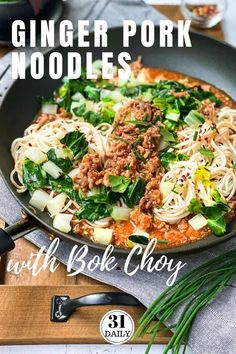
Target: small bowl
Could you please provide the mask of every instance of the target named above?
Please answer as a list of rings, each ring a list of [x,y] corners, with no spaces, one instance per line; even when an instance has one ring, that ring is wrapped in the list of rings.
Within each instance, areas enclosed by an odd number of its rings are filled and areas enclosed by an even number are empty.
[[[220,22],[223,18],[227,8],[227,0],[181,0],[181,4],[180,8],[183,15],[185,19],[191,20],[192,25],[196,27],[203,28],[209,28],[213,27]]]

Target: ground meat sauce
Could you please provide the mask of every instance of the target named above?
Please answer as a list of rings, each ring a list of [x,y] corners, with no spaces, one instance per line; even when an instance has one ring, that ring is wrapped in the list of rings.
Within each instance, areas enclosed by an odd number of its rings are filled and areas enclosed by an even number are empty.
[[[134,230],[134,225],[144,230],[150,234],[150,238],[156,238],[159,240],[168,240],[167,244],[161,243],[157,245],[157,249],[162,249],[171,248],[199,240],[210,234],[210,230],[206,227],[196,231],[189,225],[188,220],[191,216],[185,218],[175,224],[169,224],[159,220],[151,214],[151,209],[155,206],[161,204],[162,197],[159,189],[160,180],[164,172],[160,165],[157,150],[160,136],[159,131],[161,124],[159,123],[152,125],[145,130],[140,128],[138,124],[131,124],[132,118],[137,121],[145,119],[146,122],[153,122],[154,117],[163,113],[147,102],[141,102],[137,100],[130,100],[128,103],[121,107],[116,116],[113,125],[113,130],[110,141],[110,148],[104,159],[104,165],[101,164],[101,156],[98,154],[85,154],[80,165],[80,172],[74,179],[78,189],[89,190],[95,186],[102,185],[109,187],[109,175],[121,175],[134,180],[138,177],[143,178],[147,182],[145,194],[130,214],[130,221],[110,222],[109,227],[113,229],[113,244],[117,247],[125,248],[129,247],[128,237]],[[234,107],[235,105],[229,97],[216,88],[193,78],[187,78],[181,74],[157,68],[142,68],[141,60],[136,60],[131,67],[136,78],[140,72],[145,76],[147,83],[157,80],[170,80],[181,81],[187,87],[192,87],[201,85],[203,89],[212,91],[222,102],[224,106]],[[75,233],[89,237],[92,237],[93,229],[82,220],[76,223],[74,230]],[[201,111],[210,119],[214,116],[215,110],[215,105],[209,99],[202,102]],[[134,152],[132,147],[139,139],[136,148],[141,159]],[[186,92],[175,93],[176,97],[187,96]],[[233,210],[229,218],[236,216]],[[231,206],[236,208],[234,202]]]
[[[155,125],[151,125],[148,129],[144,131],[135,124],[129,124],[135,117],[135,121],[142,121],[144,116],[147,123],[151,123],[156,114],[160,116],[161,112],[148,103],[132,100],[119,109],[113,124],[113,131],[110,137],[110,148],[105,157],[105,162],[103,167],[100,162],[101,160],[99,154],[86,154],[83,158],[80,164],[80,173],[73,179],[77,188],[85,191],[102,184],[109,188],[109,175],[121,175],[134,180],[139,177],[147,181],[147,194],[150,190],[150,186],[157,189],[160,181],[159,160],[157,156],[157,150],[159,143],[159,128],[160,122]],[[142,207],[150,208],[152,203],[147,203],[141,199]],[[157,205],[160,203],[160,193],[155,193]],[[134,153],[134,144],[140,158]]]
[[[35,123],[39,124],[39,128],[48,123],[55,121],[55,120],[63,118],[63,119],[70,118],[70,114],[69,114],[61,107],[60,107],[57,114],[49,114],[39,113],[35,121]]]

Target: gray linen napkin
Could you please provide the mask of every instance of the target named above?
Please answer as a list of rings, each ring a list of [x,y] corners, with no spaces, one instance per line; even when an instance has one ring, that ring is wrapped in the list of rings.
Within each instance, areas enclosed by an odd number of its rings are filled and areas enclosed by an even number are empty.
[[[235,301],[236,291],[236,287],[226,287],[218,297],[218,298],[208,305],[205,308],[197,318],[193,327],[189,344],[193,352],[201,354],[236,354],[236,306]],[[133,19],[139,23],[145,19],[151,19],[157,23],[163,16],[159,14],[152,8],[148,6],[141,0],[70,0],[65,4],[66,8],[63,17],[74,21],[87,18],[94,20],[98,18],[107,20],[110,26],[118,26],[124,18],[129,19]],[[96,270],[92,272],[85,270],[83,273],[102,282],[115,286],[126,292],[131,294],[138,298],[141,302],[147,306],[155,299],[158,294],[166,288],[166,281],[170,275],[167,271],[149,273],[146,271],[138,271],[134,276],[130,277],[123,272],[124,264],[124,259],[118,259],[119,267],[110,272],[103,272]],[[205,250],[198,254],[179,257],[175,257],[175,262],[180,261],[188,263],[183,269],[182,273],[189,271],[205,261],[229,250],[236,249],[236,239],[232,239],[209,250]],[[20,219],[21,209],[8,190],[2,178],[0,178],[0,217],[4,219],[9,225]],[[47,235],[43,231],[37,230],[25,237],[31,242],[39,247],[46,246],[47,250],[50,245]],[[65,241],[61,241],[58,249],[55,255],[60,262],[66,264],[71,250],[72,246]],[[0,82],[2,90],[0,94],[4,95],[4,88],[10,86],[11,82],[10,70],[8,70]],[[10,55],[6,55],[0,62],[0,77],[9,65],[10,61]],[[97,254],[92,248],[86,258],[87,263]],[[139,263],[135,260],[131,262],[131,269],[136,267]],[[74,269],[78,269],[75,263]]]

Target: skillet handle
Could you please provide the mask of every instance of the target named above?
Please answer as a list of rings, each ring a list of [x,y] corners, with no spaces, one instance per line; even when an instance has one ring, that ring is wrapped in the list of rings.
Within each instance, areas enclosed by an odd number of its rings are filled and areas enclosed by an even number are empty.
[[[4,229],[0,229],[0,256],[1,256],[15,248],[15,241],[20,238],[37,228],[37,227],[29,217],[25,214],[22,215],[22,220],[12,225],[7,227]]]
[[[138,301],[135,297],[131,295],[126,293],[116,292],[102,292],[100,293],[95,293],[86,295],[78,298],[72,299],[66,295],[57,295],[53,296],[51,304],[51,316],[50,318],[52,322],[66,322],[74,311],[78,308],[88,306],[100,306],[109,305],[132,306],[139,306],[143,307],[142,303]]]
[[[0,257],[9,251],[13,250],[15,247],[15,243],[12,239],[10,235],[3,229],[0,229]]]

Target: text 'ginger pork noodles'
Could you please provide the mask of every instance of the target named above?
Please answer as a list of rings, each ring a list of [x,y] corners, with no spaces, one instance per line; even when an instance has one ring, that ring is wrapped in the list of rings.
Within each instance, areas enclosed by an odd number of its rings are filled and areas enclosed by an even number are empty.
[[[30,192],[29,203],[35,210],[46,211],[53,219],[53,227],[65,233],[72,231],[80,237],[87,237],[97,243],[106,245],[112,243],[115,247],[128,248],[138,244],[147,245],[150,239],[156,238],[158,249],[173,247],[196,241],[212,233],[218,236],[225,235],[227,220],[234,216],[236,208],[236,112],[233,102],[219,90],[209,85],[183,75],[161,69],[143,68],[138,60],[131,64],[132,74],[128,80],[123,82],[117,78],[111,81],[101,81],[101,61],[94,62],[93,69],[99,79],[92,81],[86,80],[84,73],[79,79],[71,80],[64,79],[63,84],[56,91],[52,99],[41,98],[42,108],[35,121],[27,128],[23,137],[17,139],[13,142],[11,151],[15,162],[15,167],[11,174],[11,180],[19,193]]]

